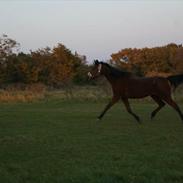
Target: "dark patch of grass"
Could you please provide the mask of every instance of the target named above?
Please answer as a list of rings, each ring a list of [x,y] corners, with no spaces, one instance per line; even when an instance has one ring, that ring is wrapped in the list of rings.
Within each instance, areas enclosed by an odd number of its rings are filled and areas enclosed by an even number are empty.
[[[152,183],[156,182],[161,183],[170,183],[174,182],[179,183],[183,182],[183,124],[174,110],[168,107],[164,108],[153,121],[150,121],[150,113],[157,105],[149,103],[133,103],[132,108],[142,117],[143,125],[138,125],[133,118],[126,111],[120,102],[109,111],[101,122],[96,121],[96,117],[101,111],[106,103],[87,102],[50,100],[27,104],[26,103],[18,104],[0,104],[0,182],[5,183],[58,183],[62,182],[67,183],[78,183],[82,182],[97,183]]]

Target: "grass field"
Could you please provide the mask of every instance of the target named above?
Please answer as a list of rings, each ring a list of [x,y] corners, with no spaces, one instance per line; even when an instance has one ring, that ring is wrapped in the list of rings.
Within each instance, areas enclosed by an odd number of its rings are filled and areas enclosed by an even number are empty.
[[[183,183],[183,126],[176,112],[169,107],[165,107],[157,116],[153,121],[150,121],[150,113],[157,105],[150,103],[134,103],[131,107],[142,117],[143,125],[138,125],[132,117],[125,111],[124,106],[120,103],[115,106],[109,111],[101,122],[96,121],[96,117],[106,104],[103,102],[97,102],[60,101],[56,99],[31,103],[5,104],[0,104],[0,183],[101,183],[173,183]]]

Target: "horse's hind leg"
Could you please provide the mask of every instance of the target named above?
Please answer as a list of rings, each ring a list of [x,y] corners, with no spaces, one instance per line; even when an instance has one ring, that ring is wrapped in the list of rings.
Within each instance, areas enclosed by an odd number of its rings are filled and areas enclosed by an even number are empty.
[[[177,111],[182,121],[183,121],[183,115],[179,107],[176,103],[171,97],[172,96],[169,96],[162,99],[166,102]]]
[[[153,96],[155,95],[151,96],[154,101],[159,105],[151,114],[151,119],[153,119],[157,113],[157,112],[161,111],[159,110],[165,106],[165,103],[157,96]]]
[[[141,122],[139,116],[138,116],[134,113],[132,112],[128,99],[124,99],[124,97],[122,100],[125,105],[126,108],[128,112],[132,115],[133,115],[134,118],[140,123]]]

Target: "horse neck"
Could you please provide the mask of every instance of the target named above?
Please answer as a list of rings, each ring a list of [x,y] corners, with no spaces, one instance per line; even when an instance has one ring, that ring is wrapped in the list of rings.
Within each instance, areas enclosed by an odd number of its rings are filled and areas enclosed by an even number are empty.
[[[106,72],[105,74],[104,72],[104,75],[110,84],[113,85],[114,83],[115,78],[110,75],[110,74]]]

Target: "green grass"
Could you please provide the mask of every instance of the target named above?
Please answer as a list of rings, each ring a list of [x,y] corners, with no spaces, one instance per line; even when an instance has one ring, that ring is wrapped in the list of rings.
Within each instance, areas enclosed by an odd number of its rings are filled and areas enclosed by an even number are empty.
[[[157,116],[153,121],[150,121],[150,113],[157,105],[148,103],[133,103],[132,108],[142,117],[143,125],[138,125],[133,118],[126,111],[121,103],[117,104],[109,111],[101,122],[96,121],[96,117],[102,110],[106,103],[83,102],[73,101],[66,102],[66,101],[53,100],[33,103],[11,104],[0,104],[0,183],[101,183],[173,183],[183,183],[183,125],[176,112],[169,107],[165,107]]]

